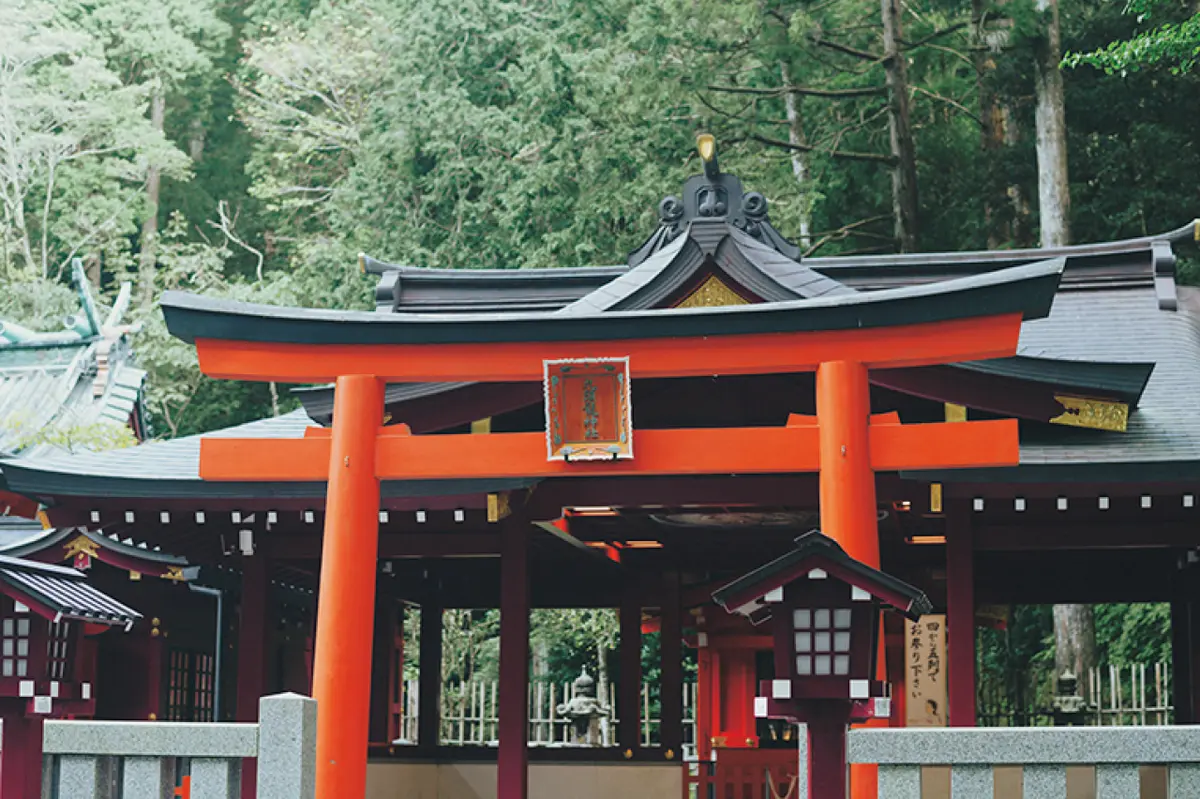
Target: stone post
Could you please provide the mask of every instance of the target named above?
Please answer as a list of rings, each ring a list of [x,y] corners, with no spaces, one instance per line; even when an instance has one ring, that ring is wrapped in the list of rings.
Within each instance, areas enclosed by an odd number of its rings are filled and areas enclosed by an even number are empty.
[[[286,693],[261,698],[259,706],[258,755],[257,762],[257,799],[314,799],[316,794],[316,738],[317,704],[315,700],[293,693]]]

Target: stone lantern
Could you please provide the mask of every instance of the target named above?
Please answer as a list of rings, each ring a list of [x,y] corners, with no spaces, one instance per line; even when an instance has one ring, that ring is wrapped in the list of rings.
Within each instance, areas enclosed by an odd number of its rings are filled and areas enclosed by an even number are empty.
[[[600,721],[607,716],[609,708],[598,699],[595,680],[583,668],[579,677],[573,682],[572,696],[568,702],[557,706],[557,713],[568,718],[571,723],[572,739],[570,743],[576,745],[598,746],[601,742]]]
[[[924,593],[847,555],[836,542],[815,530],[797,539],[793,550],[714,593],[714,600],[730,612],[745,615],[755,624],[769,624],[774,638],[775,680],[762,682],[755,704],[755,716],[806,723],[809,737],[810,789],[815,798],[846,796],[846,734],[849,723],[890,716],[890,686],[876,679],[881,609],[892,609],[914,620],[933,609]]]
[[[1084,724],[1087,710],[1086,700],[1079,694],[1077,676],[1068,669],[1058,678],[1057,693],[1053,700],[1054,720],[1056,726],[1072,726]]]

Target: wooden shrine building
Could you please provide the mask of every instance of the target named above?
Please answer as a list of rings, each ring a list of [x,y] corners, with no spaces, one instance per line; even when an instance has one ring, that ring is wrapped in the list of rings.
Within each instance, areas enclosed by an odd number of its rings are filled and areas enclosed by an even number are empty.
[[[948,618],[949,723],[975,725],[975,609],[983,604],[1124,601],[1172,602],[1177,716],[1191,721],[1200,709],[1200,612],[1193,571],[1200,484],[1200,295],[1175,283],[1175,247],[1200,234],[1195,224],[1161,236],[1049,250],[807,259],[770,224],[766,200],[718,168],[711,141],[703,141],[704,172],[659,205],[660,227],[623,265],[575,269],[433,271],[361,259],[379,279],[375,312],[271,308],[168,293],[162,303],[171,333],[196,345],[202,370],[213,377],[324,385],[299,391],[304,410],[213,433],[103,453],[49,453],[3,465],[6,490],[37,501],[57,528],[134,538],[203,566],[240,574],[242,596],[266,597],[272,579],[318,592],[312,686],[319,703],[319,796],[499,796],[661,796],[683,788],[682,648],[697,646],[700,688],[695,751],[704,760],[756,751],[753,700],[768,637],[713,605],[712,591],[791,547],[794,537],[817,526],[854,557],[922,589]],[[530,607],[619,607],[622,630],[616,747],[532,750],[527,746],[528,622]],[[501,608],[499,748],[439,746],[441,608]],[[398,744],[398,613],[401,601],[422,606],[419,741]],[[640,635],[648,611],[662,628],[661,729],[658,746],[643,746],[639,734]],[[242,646],[237,663],[237,706],[251,714],[258,695],[286,681],[277,665],[300,661],[302,651]],[[889,625],[883,661],[903,720],[903,631]],[[269,602],[244,605],[236,637],[263,638]],[[871,780],[852,774],[857,797]]]

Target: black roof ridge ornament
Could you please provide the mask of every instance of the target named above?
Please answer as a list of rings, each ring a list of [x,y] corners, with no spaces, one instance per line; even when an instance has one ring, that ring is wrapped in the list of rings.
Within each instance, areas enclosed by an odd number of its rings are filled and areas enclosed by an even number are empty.
[[[668,195],[658,205],[659,227],[641,246],[630,254],[627,260],[630,267],[636,266],[690,230],[694,222],[707,226],[724,224],[742,231],[763,244],[798,262],[802,255],[800,248],[789,241],[768,220],[768,202],[764,195],[756,191],[746,192],[738,176],[720,172],[715,136],[703,132],[697,138],[697,151],[703,165],[703,173],[689,178],[683,186],[682,196]]]

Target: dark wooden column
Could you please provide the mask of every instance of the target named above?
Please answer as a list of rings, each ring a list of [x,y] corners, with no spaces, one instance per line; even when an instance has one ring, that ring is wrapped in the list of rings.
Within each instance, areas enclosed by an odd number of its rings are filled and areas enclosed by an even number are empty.
[[[258,720],[258,705],[265,688],[269,636],[267,624],[269,593],[269,563],[261,551],[257,554],[241,558],[242,578],[238,638],[236,720],[240,722],[254,722]],[[242,799],[253,799],[256,795],[256,772],[251,761],[243,763],[242,776]]]
[[[974,553],[970,506],[965,500],[950,500],[946,507],[947,561],[947,624],[949,725],[960,727],[976,727],[975,623],[975,601],[973,557]]]
[[[530,528],[522,514],[515,514],[502,522],[501,563],[499,700],[497,773],[498,783],[497,799],[526,799],[528,792],[528,706],[530,609],[528,555]]]
[[[396,644],[401,630],[401,607],[399,601],[386,593],[386,586],[381,586],[376,597],[372,659],[369,741],[374,744],[384,743],[389,744],[399,735],[392,721],[394,708],[393,693],[396,672],[401,668],[402,643]]]
[[[425,590],[420,612],[418,728],[418,748],[429,754],[439,746],[440,730],[443,624],[443,611],[440,584],[436,573],[427,573]]]
[[[41,795],[42,785],[42,762],[43,716],[26,715],[25,706],[28,700],[6,699],[0,701],[3,708],[0,712],[5,743],[0,752],[0,797],[36,797]],[[36,618],[37,623],[44,624],[41,618]]]
[[[1195,719],[1193,712],[1193,672],[1192,607],[1184,585],[1184,576],[1182,572],[1176,574],[1177,583],[1174,587],[1171,605],[1172,665],[1172,699],[1175,711],[1174,720],[1176,724],[1193,724]]]
[[[627,584],[623,590],[619,612],[619,687],[617,700],[618,726],[617,734],[619,747],[630,756],[638,752],[640,748],[641,687],[642,681],[641,658],[641,624],[642,608],[640,598],[631,584]]]
[[[269,584],[268,563],[262,554],[242,558],[242,581],[238,637],[237,680],[237,722],[253,722],[258,720],[258,703],[264,691],[266,672],[266,649],[268,644],[267,615]]]
[[[683,741],[683,698],[682,637],[680,579],[678,571],[670,570],[665,573],[662,587],[660,648],[661,658],[661,683],[660,706],[661,710],[660,743],[665,759],[680,760]]]

